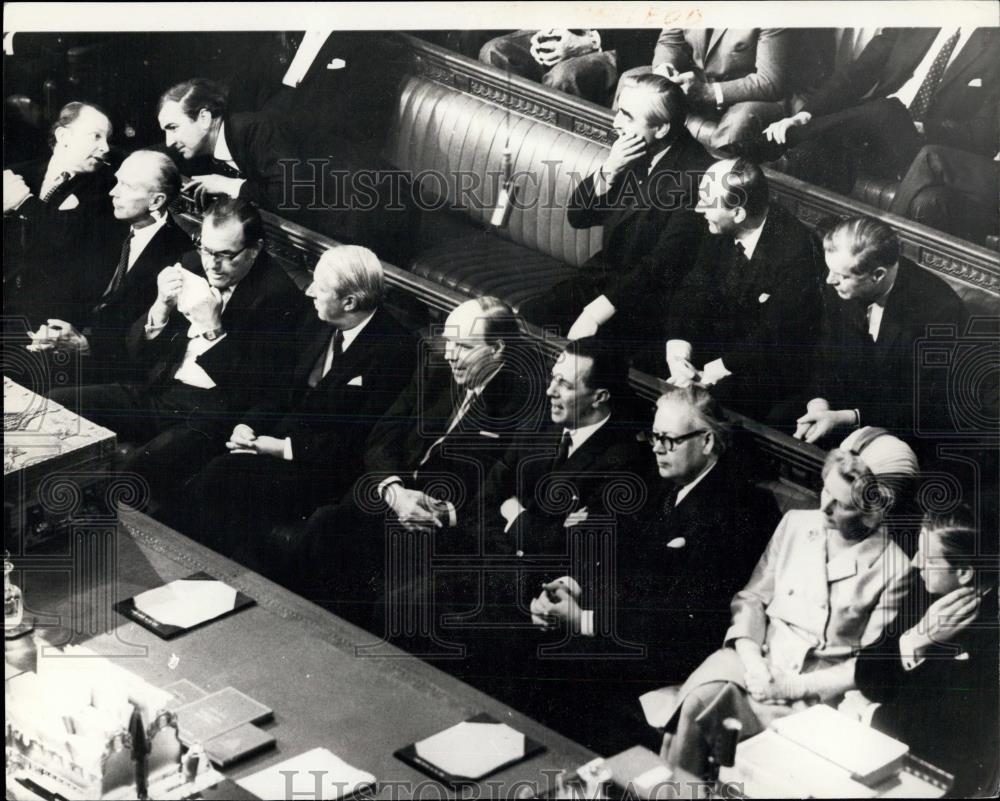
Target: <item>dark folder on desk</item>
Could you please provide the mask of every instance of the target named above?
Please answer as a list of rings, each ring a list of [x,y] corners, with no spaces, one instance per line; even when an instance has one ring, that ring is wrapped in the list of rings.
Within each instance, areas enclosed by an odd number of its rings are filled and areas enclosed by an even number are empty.
[[[397,750],[393,756],[452,788],[477,782],[497,772],[534,756],[545,750],[545,746],[487,714],[483,713],[432,736]]]
[[[254,604],[253,599],[203,571],[147,591],[117,603],[113,608],[122,615],[138,623],[158,636],[167,640],[224,617]]]

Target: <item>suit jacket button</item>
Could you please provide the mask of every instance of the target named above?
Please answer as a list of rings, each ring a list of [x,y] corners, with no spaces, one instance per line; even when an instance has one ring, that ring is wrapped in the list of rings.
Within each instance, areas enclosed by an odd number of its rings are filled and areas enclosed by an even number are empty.
[[[523,550],[520,550],[520,549],[516,551],[516,555],[519,559],[520,558],[524,556],[524,554]]]

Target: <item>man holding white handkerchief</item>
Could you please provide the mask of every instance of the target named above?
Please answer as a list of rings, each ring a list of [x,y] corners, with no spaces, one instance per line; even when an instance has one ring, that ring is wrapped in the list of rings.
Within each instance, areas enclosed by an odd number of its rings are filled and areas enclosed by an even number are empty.
[[[295,326],[304,305],[302,295],[283,269],[269,258],[264,249],[263,228],[257,209],[245,200],[220,200],[206,212],[196,255],[191,254],[179,264],[164,269],[157,278],[157,295],[148,313],[134,323],[128,342],[130,357],[148,368],[145,384],[95,384],[73,391],[53,393],[53,400],[76,409],[84,416],[117,432],[119,440],[140,446],[126,460],[125,468],[144,475],[157,496],[170,490],[210,457],[241,411],[287,385],[285,366],[293,362]]]

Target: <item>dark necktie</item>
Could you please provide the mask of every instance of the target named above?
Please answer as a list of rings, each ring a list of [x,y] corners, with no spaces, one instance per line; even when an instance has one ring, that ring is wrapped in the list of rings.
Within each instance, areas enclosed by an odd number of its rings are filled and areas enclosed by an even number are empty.
[[[723,279],[726,295],[733,298],[741,294],[743,285],[747,277],[749,263],[744,246],[740,241],[734,241],[732,254],[729,269]]]
[[[213,172],[231,178],[241,178],[242,176],[239,170],[235,168],[226,161],[212,157]]]
[[[64,171],[59,174],[52,185],[42,198],[42,202],[47,203],[53,198],[58,191],[69,179],[71,177],[69,173]]]
[[[322,380],[328,372],[326,368],[327,363],[327,359],[331,351],[333,355],[330,365],[331,368],[343,351],[343,332],[339,329],[335,329],[331,340],[327,347],[322,350],[317,361],[309,375],[308,382],[310,388],[315,388]]]
[[[944,43],[941,49],[933,61],[929,70],[917,92],[909,109],[913,121],[923,121],[935,93],[939,85],[955,47],[960,37],[961,29],[954,32]]]
[[[671,481],[665,490],[662,498],[661,515],[664,520],[668,519],[673,513],[676,507],[676,503],[680,488]]]
[[[569,452],[572,445],[572,438],[569,430],[564,429],[553,463],[553,469],[562,465],[569,459]]]
[[[113,275],[101,298],[100,302],[95,309],[95,311],[100,311],[107,307],[110,301],[120,289],[124,281],[127,274],[130,255],[131,243],[135,232],[130,230],[129,234],[125,239],[121,248],[120,257]]]

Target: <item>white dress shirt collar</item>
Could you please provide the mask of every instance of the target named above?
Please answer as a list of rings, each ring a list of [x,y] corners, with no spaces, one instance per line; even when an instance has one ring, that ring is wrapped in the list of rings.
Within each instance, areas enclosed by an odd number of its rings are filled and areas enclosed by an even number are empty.
[[[610,413],[599,421],[595,423],[579,427],[575,429],[564,428],[563,433],[570,433],[571,443],[567,456],[571,456],[610,419]]]
[[[144,250],[155,236],[164,226],[168,219],[167,212],[153,211],[154,222],[148,225],[138,229],[132,226],[127,269],[132,268]]]
[[[698,475],[698,476],[679,490],[675,502],[675,506],[679,505],[682,501],[704,478],[718,463],[717,458],[704,468]]]
[[[766,223],[767,216],[766,213],[764,218],[758,227],[750,231],[741,231],[735,237],[735,241],[741,243],[744,249],[744,253],[748,261],[752,259],[754,253]]]
[[[228,145],[225,135],[225,123],[223,122],[220,127],[218,136],[213,153],[213,158],[219,161],[225,162],[232,166],[234,169],[238,169]]]
[[[374,316],[375,311],[373,311],[359,323],[351,328],[342,330],[342,351],[346,351],[350,345],[364,329]]]

